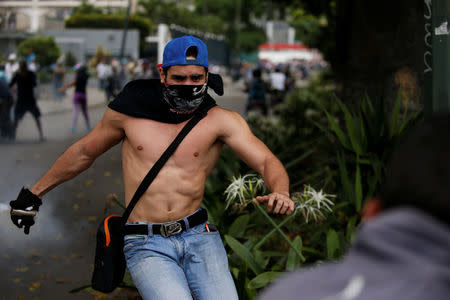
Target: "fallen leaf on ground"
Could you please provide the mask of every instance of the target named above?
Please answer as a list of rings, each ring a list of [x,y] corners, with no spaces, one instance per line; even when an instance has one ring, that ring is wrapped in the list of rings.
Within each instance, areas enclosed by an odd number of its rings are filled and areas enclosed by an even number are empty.
[[[28,254],[33,258],[41,257],[41,255],[36,249],[32,249],[28,251]]]
[[[30,291],[34,291],[40,287],[41,285],[41,283],[39,282],[34,282],[34,284],[33,282],[29,288]]]
[[[61,284],[67,283],[70,281],[66,279],[57,278],[56,281],[56,283]]]
[[[78,211],[80,207],[79,205],[75,203],[73,206],[73,210],[76,211]]]
[[[114,201],[118,199],[117,195],[114,193],[109,194],[107,195],[107,199],[110,201]]]
[[[97,291],[91,291],[90,294],[94,296],[96,296],[94,297],[98,300],[107,299],[108,297],[108,295]]]
[[[22,279],[20,278],[14,278],[11,280],[15,283],[20,283]]]
[[[107,177],[111,176],[111,173],[107,171],[105,173],[104,171],[104,176]]]
[[[16,268],[17,273],[18,272],[23,272],[21,273],[26,272],[30,269],[28,267],[25,267],[21,268]]]
[[[116,185],[121,185],[122,184],[122,180],[121,179],[117,179],[114,181]]]
[[[85,182],[85,186],[89,186],[93,184],[94,182],[94,180],[90,179]]]
[[[83,257],[83,255],[78,253],[72,253],[70,258],[72,259],[79,258]]]
[[[89,222],[96,222],[97,221],[97,217],[95,216],[89,216],[88,218]]]
[[[77,194],[76,197],[78,199],[80,199],[84,197],[86,195],[82,192],[81,192]]]

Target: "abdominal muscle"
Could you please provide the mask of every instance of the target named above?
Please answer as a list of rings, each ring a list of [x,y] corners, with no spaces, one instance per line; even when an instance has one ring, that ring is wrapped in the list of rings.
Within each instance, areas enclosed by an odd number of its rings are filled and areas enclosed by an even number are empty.
[[[138,202],[129,217],[128,222],[141,222],[160,223],[180,219],[196,211],[200,206],[203,196],[204,186],[205,180],[204,176],[195,176],[189,179],[181,179],[177,176],[172,167],[160,172],[151,185]],[[136,189],[141,180],[131,180],[129,176],[125,184],[125,193],[128,205]]]
[[[218,142],[198,148],[199,143],[190,143],[188,136],[165,164],[147,190],[137,203],[128,219],[128,222],[138,222],[161,223],[180,219],[196,211],[202,203],[205,182],[220,153],[223,144]],[[122,163],[125,193],[125,200],[127,207],[142,180],[159,157],[160,153],[156,156],[138,152],[129,140],[125,139],[122,145]]]

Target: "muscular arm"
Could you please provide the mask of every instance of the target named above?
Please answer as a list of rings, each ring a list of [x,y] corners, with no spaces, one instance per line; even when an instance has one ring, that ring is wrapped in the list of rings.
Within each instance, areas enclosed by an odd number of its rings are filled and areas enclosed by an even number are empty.
[[[257,201],[267,203],[269,210],[272,210],[274,204],[276,203],[274,210],[275,213],[292,213],[294,207],[292,201],[289,197],[289,178],[287,173],[281,162],[278,159],[267,147],[261,140],[254,136],[245,120],[237,113],[229,111],[224,111],[221,117],[221,122],[223,130],[221,136],[221,140],[226,144],[245,162],[253,169],[261,174],[266,184],[272,193],[269,195],[257,197]]]
[[[29,191],[41,198],[49,191],[58,185],[73,178],[88,168],[94,161],[97,157],[121,141],[124,136],[124,132],[122,127],[123,115],[108,108],[103,118],[93,129],[90,133],[69,147],[56,161],[51,167],[33,186]]]

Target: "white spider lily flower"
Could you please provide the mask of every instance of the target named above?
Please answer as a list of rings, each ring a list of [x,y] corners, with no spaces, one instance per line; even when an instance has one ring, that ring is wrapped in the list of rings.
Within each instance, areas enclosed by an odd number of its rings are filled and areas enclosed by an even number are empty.
[[[303,192],[293,193],[291,197],[295,204],[295,213],[300,212],[307,223],[311,220],[315,222],[319,222],[325,219],[325,213],[332,212],[333,201],[329,198],[335,198],[335,195],[325,193],[321,190],[317,191],[309,185],[305,185]],[[226,197],[226,208],[228,208],[231,204],[241,210],[248,206],[257,195],[263,195],[267,190],[263,180],[259,175],[253,174],[247,174],[243,176],[235,177],[234,176],[232,181],[225,191]]]
[[[234,200],[240,207],[244,208],[250,203],[251,203],[254,197],[265,190],[264,180],[259,176],[255,174],[245,174],[247,175],[237,177],[237,178],[233,176],[233,179],[231,183],[227,188],[224,193],[226,196],[227,209]]]
[[[318,193],[315,189],[308,185],[306,185],[302,193],[295,193],[291,196],[295,204],[295,213],[300,212],[305,219],[306,223],[313,219],[315,222],[319,222],[325,219],[325,213],[333,212],[331,207],[335,204],[328,198],[334,198],[336,195],[326,194],[321,189]]]
[[[330,206],[334,205],[334,203],[329,199],[326,197],[333,198],[336,196],[334,195],[322,193],[324,192],[321,189],[318,193],[314,188],[310,187],[312,186],[306,185],[303,194],[304,197],[308,198],[307,202],[313,202],[317,207],[319,210],[321,205],[325,207],[330,213],[332,210]]]

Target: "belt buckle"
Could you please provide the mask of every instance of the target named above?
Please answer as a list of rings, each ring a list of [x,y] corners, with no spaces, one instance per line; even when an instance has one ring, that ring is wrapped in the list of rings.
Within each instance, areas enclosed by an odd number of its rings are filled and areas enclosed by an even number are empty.
[[[162,236],[167,237],[171,237],[169,236],[175,235],[181,232],[182,231],[182,227],[180,223],[176,222],[169,222],[161,224],[160,232]]]

